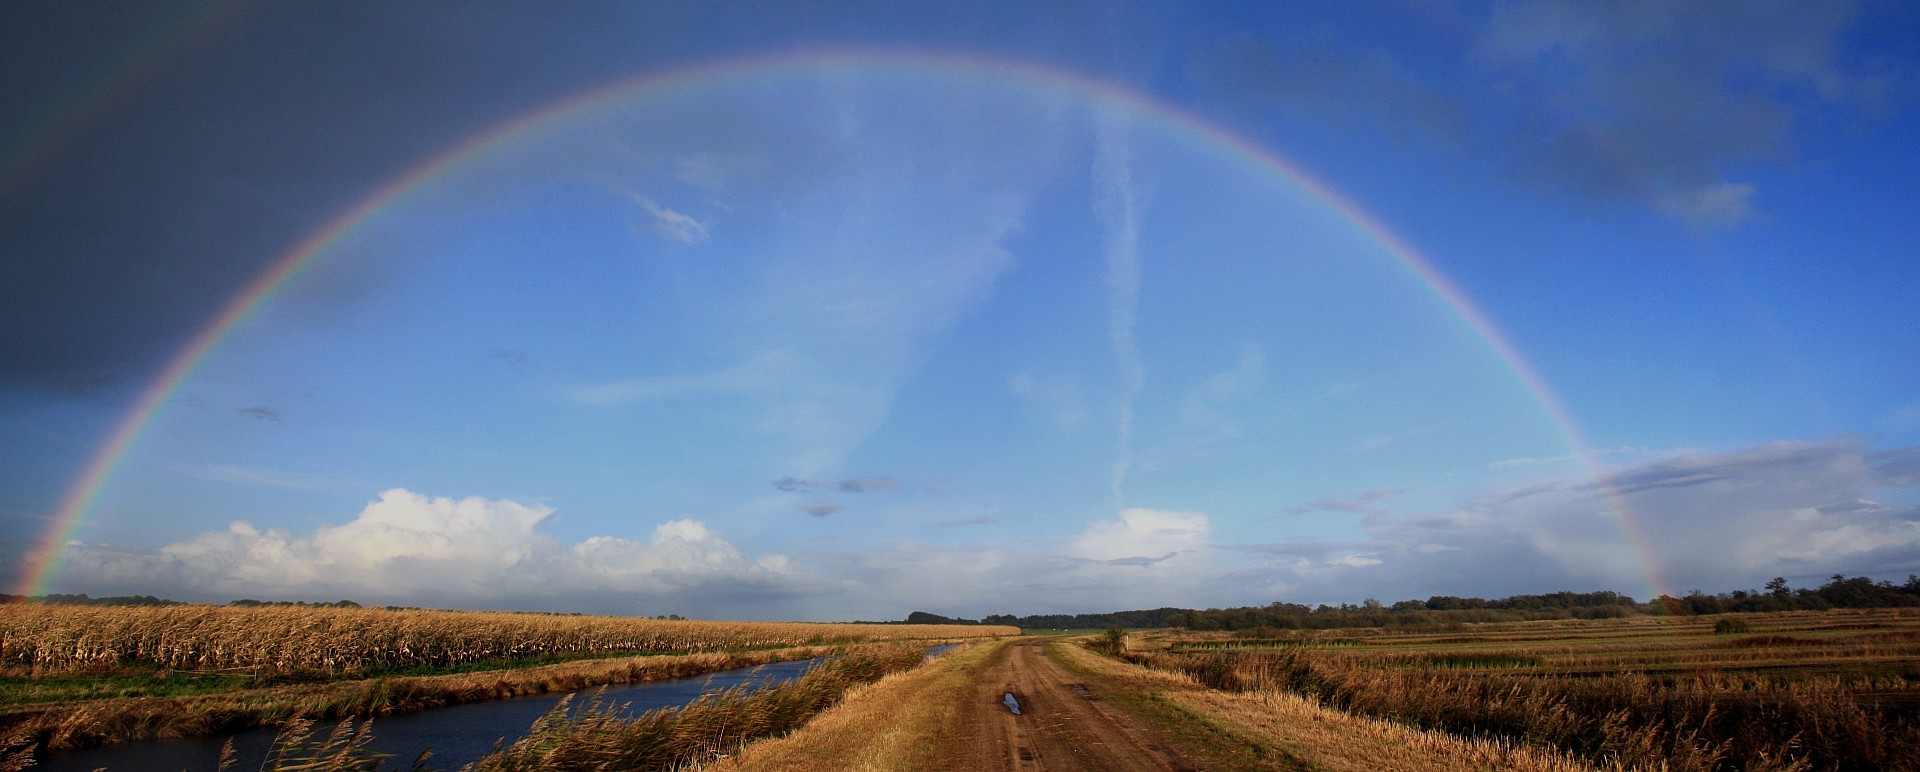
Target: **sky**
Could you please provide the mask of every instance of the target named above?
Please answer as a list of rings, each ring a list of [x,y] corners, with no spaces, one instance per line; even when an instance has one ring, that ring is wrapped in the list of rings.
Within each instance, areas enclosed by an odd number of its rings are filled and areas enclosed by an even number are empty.
[[[910,610],[967,616],[1613,590],[1637,597],[1757,587],[1776,575],[1804,587],[1837,573],[1904,582],[1920,554],[1920,10],[1900,2],[1041,3],[74,3],[33,0],[0,5],[0,561],[11,593],[149,594],[208,603],[250,598],[750,619],[900,619]]]

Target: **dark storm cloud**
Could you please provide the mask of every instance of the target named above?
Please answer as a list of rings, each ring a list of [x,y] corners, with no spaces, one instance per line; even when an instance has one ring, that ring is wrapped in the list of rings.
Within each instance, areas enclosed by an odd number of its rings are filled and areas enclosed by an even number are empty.
[[[1459,141],[1469,134],[1473,124],[1464,103],[1441,84],[1426,81],[1385,51],[1338,47],[1325,38],[1245,38],[1231,41],[1195,65],[1195,76],[1206,79],[1225,77],[1226,85],[1320,111],[1354,111],[1374,120],[1411,121],[1445,140]]]
[[[341,2],[254,5],[196,26],[191,6],[72,3],[8,3],[0,7],[0,151],[0,357],[0,389],[55,395],[86,394],[143,382],[273,259],[392,178],[483,128],[673,52],[649,39],[658,31],[617,6],[452,5]],[[349,267],[303,279],[303,286],[351,295],[364,287]]]
[[[1736,165],[1791,155],[1791,128],[1817,111],[1837,106],[1866,115],[1875,112],[1889,96],[1914,84],[1875,73],[1862,62],[1840,61],[1839,42],[1863,17],[1855,3],[1726,3],[1653,0],[1607,3],[1548,0],[1496,5],[1486,35],[1449,54],[1456,61],[1438,66],[1412,61],[1413,54],[1366,43],[1366,31],[1319,24],[1300,34],[1247,36],[1196,59],[1191,72],[1235,99],[1253,95],[1283,109],[1363,120],[1393,135],[1418,136],[1492,163],[1510,176],[1582,202],[1633,202],[1700,225],[1730,226],[1747,216],[1755,188],[1737,178]]]
[[[397,3],[363,0],[304,3],[78,3],[29,1],[0,3],[0,228],[0,390],[65,398],[143,385],[271,261],[406,171],[503,121],[606,84],[755,52],[864,39],[883,19],[925,21],[930,10],[872,6],[851,14],[792,3]],[[280,305],[347,305],[385,277],[387,256],[335,257],[308,271]],[[937,11],[953,18],[924,25],[952,42],[1007,26],[998,10],[957,7]],[[1076,37],[1015,33],[1035,51],[1057,52]],[[1060,19],[1031,28],[1080,30],[1086,25]],[[1040,11],[1077,20],[1084,12],[1062,7]]]

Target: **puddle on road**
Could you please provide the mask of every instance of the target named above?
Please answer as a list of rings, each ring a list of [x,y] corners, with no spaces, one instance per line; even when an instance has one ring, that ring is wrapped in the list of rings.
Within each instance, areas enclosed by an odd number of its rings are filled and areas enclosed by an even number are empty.
[[[1006,692],[1003,697],[1003,702],[1013,715],[1021,715],[1022,712],[1017,699],[1011,692]]]

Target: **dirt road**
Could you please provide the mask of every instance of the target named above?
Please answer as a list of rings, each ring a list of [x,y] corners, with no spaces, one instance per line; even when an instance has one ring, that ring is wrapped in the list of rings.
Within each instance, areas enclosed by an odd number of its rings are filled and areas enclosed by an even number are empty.
[[[1285,770],[1451,772],[1510,769],[1519,772],[1578,772],[1589,768],[1532,747],[1465,739],[1344,713],[1284,692],[1218,692],[1172,674],[1137,667],[1079,649],[1077,640],[1018,638],[980,643],[862,690],[790,736],[748,745],[736,756],[708,767],[716,772],[813,772],[820,770],[971,772],[975,770]],[[1022,712],[1015,716],[1002,701],[1011,692]]]
[[[957,718],[960,736],[942,751],[941,769],[1045,770],[1198,770],[1160,737],[1102,701],[1098,686],[1076,678],[1043,653],[1044,640],[1025,640],[1001,648],[970,678],[972,693]],[[1006,704],[1006,695],[1011,693],[1020,711],[1017,715]]]

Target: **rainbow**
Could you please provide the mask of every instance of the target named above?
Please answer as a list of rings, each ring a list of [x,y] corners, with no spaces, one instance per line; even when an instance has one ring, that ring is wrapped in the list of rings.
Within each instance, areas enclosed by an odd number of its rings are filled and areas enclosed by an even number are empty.
[[[507,145],[602,108],[694,90],[735,78],[762,77],[802,69],[843,70],[982,80],[1011,84],[1088,104],[1123,107],[1179,135],[1193,138],[1315,198],[1426,286],[1512,371],[1587,468],[1607,509],[1642,562],[1651,591],[1664,594],[1667,590],[1640,526],[1595,462],[1585,439],[1563,404],[1508,337],[1449,279],[1422,254],[1353,201],[1280,155],[1166,102],[1113,84],[1031,62],[943,52],[834,50],[754,56],[721,60],[621,81],[576,94],[487,129],[393,179],[303,239],[264,270],[195,335],[126,414],[62,500],[42,539],[28,556],[13,592],[23,595],[42,595],[58,572],[65,549],[117,469],[169,400],[237,328],[330,250],[380,213],[424,186]]]

